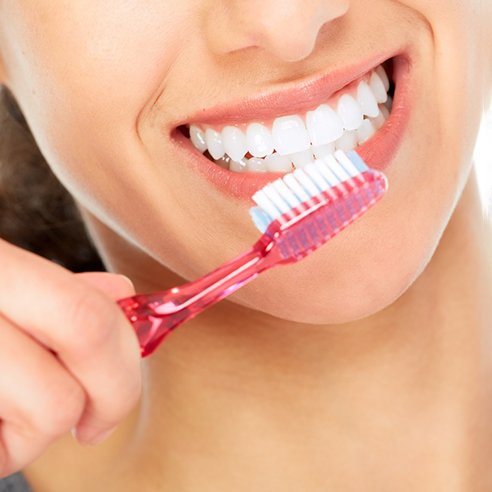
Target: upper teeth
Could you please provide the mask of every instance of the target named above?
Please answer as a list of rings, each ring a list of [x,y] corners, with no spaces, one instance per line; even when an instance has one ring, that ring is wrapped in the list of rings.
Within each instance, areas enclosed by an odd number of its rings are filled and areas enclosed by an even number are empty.
[[[293,163],[295,167],[301,167],[311,161],[314,156],[320,158],[333,152],[337,148],[347,151],[368,140],[382,125],[388,117],[392,102],[388,97],[389,81],[383,66],[379,67],[359,81],[355,92],[349,88],[338,93],[336,97],[303,115],[283,116],[275,119],[270,128],[263,124],[256,122],[250,123],[243,132],[238,126],[227,125],[220,131],[211,127],[201,128],[196,125],[190,125],[190,138],[194,146],[201,152],[208,151],[214,160],[236,172],[248,171],[257,172],[267,171],[280,172],[290,172]],[[252,159],[244,158],[249,153]]]

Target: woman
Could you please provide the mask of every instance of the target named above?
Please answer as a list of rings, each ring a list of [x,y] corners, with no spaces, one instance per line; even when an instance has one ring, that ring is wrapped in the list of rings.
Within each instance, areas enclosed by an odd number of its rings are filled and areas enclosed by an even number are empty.
[[[40,150],[55,175],[72,196],[108,272],[77,274],[1,241],[0,357],[1,477],[21,471],[33,490],[61,491],[269,491],[492,490],[490,450],[492,279],[489,226],[482,218],[471,156],[483,108],[489,104],[492,86],[492,3],[478,0],[372,0],[343,0],[239,1],[62,2],[51,0],[0,2],[1,82],[11,91]],[[291,140],[308,133],[312,144],[321,105],[330,105],[344,124],[343,132],[307,151],[317,153],[355,145],[370,165],[384,164],[391,188],[384,200],[341,235],[299,264],[273,270],[175,332],[153,356],[141,362],[134,332],[113,301],[140,292],[165,289],[204,274],[252,244],[259,235],[246,216],[252,189],[260,188],[265,171],[284,171],[306,159],[306,152],[292,144],[287,161],[276,152],[285,125],[301,121]],[[349,127],[339,106],[343,94],[360,104],[361,83],[369,85],[379,110],[362,130]],[[18,176],[4,157],[1,172]]]

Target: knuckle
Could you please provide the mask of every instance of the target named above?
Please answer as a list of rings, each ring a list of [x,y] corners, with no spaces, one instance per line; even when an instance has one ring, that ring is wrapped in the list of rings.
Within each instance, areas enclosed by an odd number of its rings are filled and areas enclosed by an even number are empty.
[[[122,370],[121,374],[123,379],[119,387],[123,389],[122,396],[122,400],[126,405],[126,409],[130,409],[134,407],[140,399],[142,394],[143,388],[141,362],[139,361],[135,364],[132,360],[128,370],[124,376]]]
[[[140,400],[142,389],[140,379],[127,377],[124,381],[122,381],[117,393],[111,401],[111,406],[106,408],[106,415],[112,424],[116,424],[123,419],[133,410]]]
[[[67,316],[68,327],[66,334],[65,344],[75,352],[83,356],[89,355],[96,348],[107,343],[113,336],[115,330],[115,326],[118,322],[118,312],[115,306],[113,306],[101,295],[97,293],[89,291],[82,294],[76,300],[71,302],[71,306],[68,311]]]
[[[130,400],[130,404],[133,405],[140,399],[143,390],[142,373],[141,362],[139,359],[136,364],[132,361],[124,387],[126,390],[128,400]]]
[[[124,413],[127,414],[137,405],[140,400],[142,393],[142,384],[140,378],[136,378],[133,382],[129,384],[127,382],[127,390],[126,397],[124,401]]]
[[[107,409],[106,417],[113,425],[117,424],[128,416],[137,405],[140,399],[141,391],[141,386],[136,380],[133,384],[126,380],[124,390],[119,393],[118,397],[114,398],[111,407]]]
[[[63,386],[57,386],[56,390],[51,391],[49,398],[47,398],[41,411],[36,412],[36,419],[35,426],[45,434],[53,438],[59,437],[69,431],[79,419],[84,409],[86,399],[84,390],[74,381],[63,384]]]

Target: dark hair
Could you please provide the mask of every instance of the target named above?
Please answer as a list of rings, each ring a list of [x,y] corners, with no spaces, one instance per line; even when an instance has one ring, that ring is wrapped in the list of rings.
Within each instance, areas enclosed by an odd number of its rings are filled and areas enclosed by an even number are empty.
[[[89,238],[78,210],[72,198],[52,172],[41,153],[22,113],[12,93],[4,86],[0,86],[0,237],[10,242],[47,258],[75,272],[104,270],[101,260]]]

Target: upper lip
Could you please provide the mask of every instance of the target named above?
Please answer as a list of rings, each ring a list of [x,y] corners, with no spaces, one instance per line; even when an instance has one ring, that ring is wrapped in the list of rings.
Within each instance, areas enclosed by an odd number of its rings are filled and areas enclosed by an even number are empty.
[[[270,120],[274,117],[303,112],[313,108],[317,105],[327,101],[332,95],[379,65],[401,53],[400,49],[396,52],[379,54],[345,67],[337,68],[329,72],[296,82],[289,87],[271,92],[258,94],[252,97],[229,103],[224,103],[208,108],[202,109],[189,117],[186,123],[197,124],[202,123],[212,125],[242,123],[249,121],[255,121]]]

